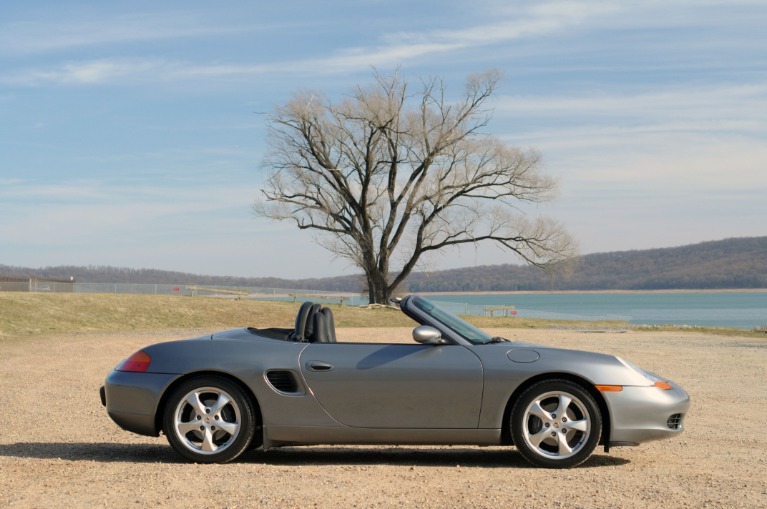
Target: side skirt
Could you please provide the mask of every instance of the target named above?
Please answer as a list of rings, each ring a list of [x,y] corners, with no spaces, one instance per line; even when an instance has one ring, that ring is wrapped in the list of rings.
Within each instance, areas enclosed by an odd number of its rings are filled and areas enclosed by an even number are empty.
[[[292,445],[318,445],[322,444],[347,445],[478,445],[482,446],[501,445],[502,441],[502,434],[500,429],[377,429],[342,427],[265,426],[263,433],[263,446],[265,450],[271,448]]]

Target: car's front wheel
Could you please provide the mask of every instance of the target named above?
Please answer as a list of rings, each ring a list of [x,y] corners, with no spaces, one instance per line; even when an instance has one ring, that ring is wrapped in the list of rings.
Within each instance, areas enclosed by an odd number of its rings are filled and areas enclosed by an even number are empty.
[[[225,463],[233,460],[242,454],[248,447],[253,438],[256,427],[256,413],[249,398],[239,386],[224,378],[213,376],[204,376],[189,379],[179,385],[170,396],[165,407],[163,418],[163,430],[171,446],[181,455],[192,461],[200,463]]]
[[[578,384],[567,380],[549,380],[534,384],[523,392],[515,403],[511,413],[510,424],[512,437],[516,446],[525,459],[536,466],[550,468],[568,468],[580,464],[590,456],[600,439],[602,424],[602,420],[599,408],[591,394]]]

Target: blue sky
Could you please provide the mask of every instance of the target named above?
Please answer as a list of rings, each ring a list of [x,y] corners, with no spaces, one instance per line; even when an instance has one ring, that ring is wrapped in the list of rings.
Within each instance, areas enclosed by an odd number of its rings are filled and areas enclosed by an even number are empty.
[[[495,114],[487,130],[510,144],[535,148],[543,154],[546,172],[559,180],[558,199],[539,210],[562,221],[579,242],[582,253],[672,246],[731,237],[767,235],[767,2],[687,0],[627,2],[588,1],[360,1],[350,2],[56,1],[0,2],[0,264],[36,267],[60,265],[104,265],[175,270],[215,275],[317,277],[358,272],[313,243],[311,234],[255,217],[250,210],[265,174],[261,166],[266,148],[265,114],[301,89],[317,89],[336,99],[357,84],[370,84],[372,66],[386,73],[398,68],[408,79],[440,74],[453,92],[460,95],[467,74],[497,68],[505,75],[492,104]],[[484,246],[445,252],[425,261],[429,269],[520,262],[499,248]]]

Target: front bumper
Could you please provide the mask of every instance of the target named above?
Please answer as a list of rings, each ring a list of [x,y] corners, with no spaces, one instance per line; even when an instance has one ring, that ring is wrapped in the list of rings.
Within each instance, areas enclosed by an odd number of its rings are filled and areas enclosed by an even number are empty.
[[[609,409],[611,418],[610,445],[636,445],[641,443],[669,438],[679,435],[684,429],[684,420],[690,405],[689,395],[676,384],[670,382],[672,389],[664,390],[654,386],[641,387],[625,386],[621,392],[608,392],[602,393]]]
[[[123,429],[142,435],[153,436],[158,436],[161,424],[157,416],[162,395],[172,382],[180,376],[176,374],[163,374],[124,372],[113,370],[107,377],[105,384],[100,391],[100,396],[110,418]]]

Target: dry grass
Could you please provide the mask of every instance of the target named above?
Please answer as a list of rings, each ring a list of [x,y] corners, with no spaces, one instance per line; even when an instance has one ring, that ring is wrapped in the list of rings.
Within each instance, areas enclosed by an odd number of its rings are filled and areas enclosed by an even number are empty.
[[[177,296],[93,294],[60,294],[0,292],[0,337],[82,332],[149,331],[172,329],[218,329],[248,326],[261,327],[292,327],[300,303],[294,303]],[[413,322],[399,312],[391,309],[366,309],[332,306],[337,327],[410,326]]]
[[[0,338],[83,332],[119,332],[199,329],[210,331],[248,326],[259,327],[292,327],[300,303],[295,303],[180,296],[101,294],[33,293],[0,292]],[[571,321],[540,319],[472,316],[465,318],[480,328],[599,330],[613,330],[692,331],[711,334],[765,337],[764,333],[734,329],[716,329],[680,326],[642,327],[619,321]],[[389,327],[412,327],[415,323],[396,309],[343,307],[332,305],[336,326],[340,328]]]

